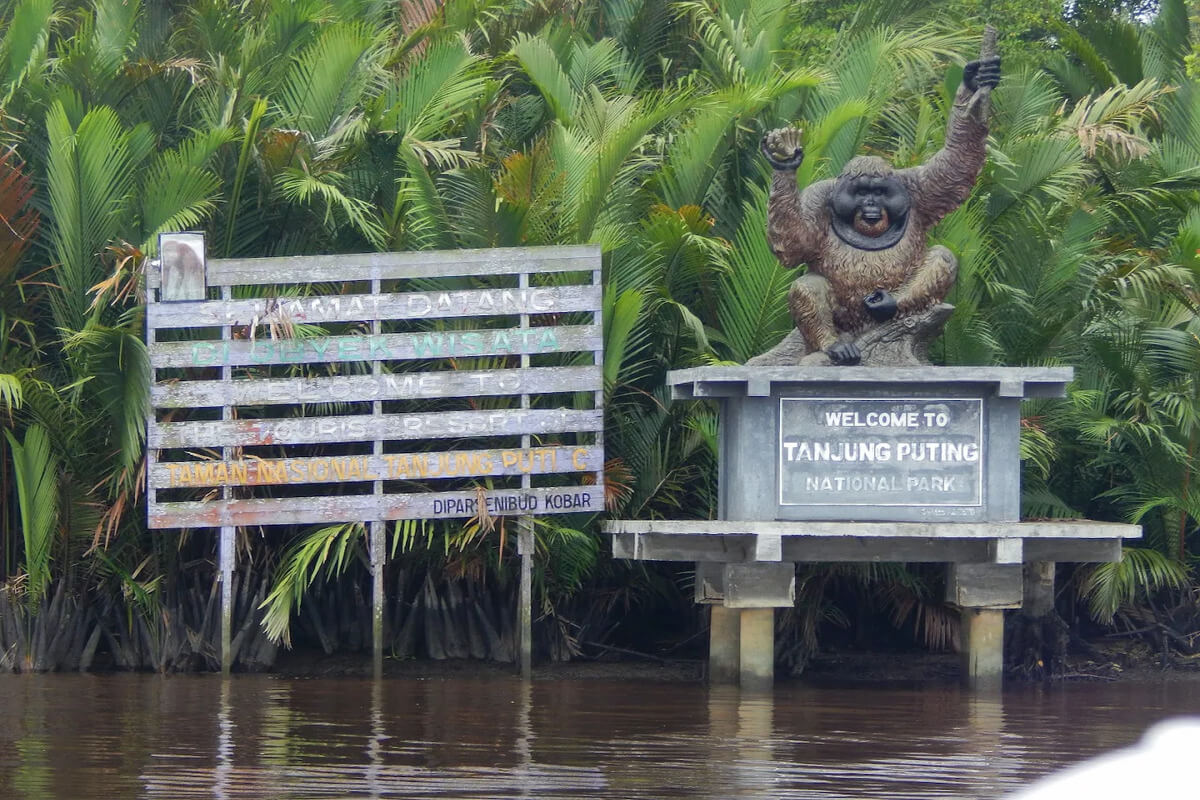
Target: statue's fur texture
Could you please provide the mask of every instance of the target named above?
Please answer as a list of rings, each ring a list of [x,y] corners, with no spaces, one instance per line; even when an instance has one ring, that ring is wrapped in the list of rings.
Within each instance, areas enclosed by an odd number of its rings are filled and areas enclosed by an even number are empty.
[[[843,175],[893,176],[904,184],[912,200],[905,231],[896,245],[878,250],[864,250],[846,243],[832,231],[829,201],[836,180],[824,180],[798,191],[794,168],[775,170],[768,207],[768,240],[776,256],[786,267],[808,264],[808,273],[796,280],[788,296],[792,316],[810,351],[827,350],[842,335],[855,335],[875,324],[864,305],[863,298],[880,288],[892,293],[897,303],[896,320],[925,312],[943,300],[954,283],[958,262],[946,247],[927,247],[927,231],[967,198],[984,164],[987,132],[986,111],[968,107],[973,94],[965,85],[959,88],[948,124],[945,146],[922,166],[897,170],[878,157],[857,157],[846,165]]]

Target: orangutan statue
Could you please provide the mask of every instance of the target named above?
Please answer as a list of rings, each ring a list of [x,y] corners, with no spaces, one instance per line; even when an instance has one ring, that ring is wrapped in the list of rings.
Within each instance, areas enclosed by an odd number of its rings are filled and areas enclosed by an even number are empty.
[[[761,149],[774,170],[768,208],[768,239],[774,254],[787,267],[807,264],[807,272],[793,283],[787,300],[797,330],[776,348],[748,362],[752,364],[874,364],[923,363],[927,342],[938,335],[952,307],[942,303],[955,281],[957,261],[947,247],[927,245],[927,230],[967,199],[984,164],[987,132],[988,96],[1000,77],[1000,60],[994,54],[994,31],[980,60],[967,63],[950,115],[943,148],[921,166],[897,170],[881,158],[863,155],[850,160],[836,179],[819,181],[799,192],[795,173],[805,157],[799,128],[776,129],[763,138]]]

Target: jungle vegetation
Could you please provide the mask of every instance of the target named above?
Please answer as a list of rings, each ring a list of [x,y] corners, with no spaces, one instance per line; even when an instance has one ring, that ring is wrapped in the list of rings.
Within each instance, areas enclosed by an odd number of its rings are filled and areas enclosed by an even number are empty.
[[[204,229],[212,257],[591,243],[604,248],[608,513],[625,518],[707,518],[714,515],[716,417],[709,406],[671,403],[661,384],[667,369],[742,361],[774,344],[790,326],[783,299],[794,274],[774,261],[764,238],[766,167],[756,147],[765,130],[795,122],[807,131],[802,183],[834,175],[854,153],[878,153],[899,166],[921,163],[940,146],[948,103],[987,20],[1000,27],[1005,76],[996,91],[988,163],[972,198],[934,231],[961,261],[953,318],[934,355],[941,364],[1074,365],[1077,375],[1066,400],[1028,403],[1022,431],[1024,510],[1029,517],[1077,516],[1142,523],[1146,533],[1118,565],[1060,567],[1060,612],[1077,626],[1160,637],[1181,654],[1195,654],[1200,623],[1200,487],[1195,486],[1200,426],[1200,90],[1197,80],[1197,4],[1180,0],[854,0],[154,0],[0,0],[0,670],[212,668],[217,662],[213,585],[216,539],[211,531],[149,532],[144,521],[144,422],[147,402],[141,271],[162,230]],[[537,638],[542,657],[594,656],[614,647],[662,651],[703,640],[687,571],[612,561],[598,518],[562,517],[537,526]],[[369,647],[369,583],[361,525],[239,531],[237,647],[241,668],[269,667],[280,639],[337,651]],[[390,532],[389,645],[394,655],[503,657],[511,648],[515,537],[459,522],[399,526]],[[804,567],[796,609],[780,618],[779,657],[795,670],[849,619],[888,621],[898,637],[938,648],[954,646],[954,614],[942,605],[938,572],[899,565]]]

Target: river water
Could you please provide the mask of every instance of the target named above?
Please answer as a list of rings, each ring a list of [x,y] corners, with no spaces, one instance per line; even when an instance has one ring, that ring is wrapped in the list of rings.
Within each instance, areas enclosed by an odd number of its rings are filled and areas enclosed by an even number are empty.
[[[291,679],[242,675],[226,682],[215,676],[0,676],[0,797],[5,800],[162,799],[248,800],[286,798],[692,798],[996,798],[1057,767],[1131,743],[1155,720],[1200,711],[1200,685],[1190,682],[1082,684],[1008,688],[1002,696],[981,697],[947,686],[833,688],[784,683],[770,698],[688,684],[585,679],[523,682],[513,679]]]

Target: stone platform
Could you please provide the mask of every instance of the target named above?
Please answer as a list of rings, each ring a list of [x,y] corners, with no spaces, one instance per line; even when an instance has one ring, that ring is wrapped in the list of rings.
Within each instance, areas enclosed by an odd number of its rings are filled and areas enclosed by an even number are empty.
[[[1119,560],[1121,539],[1140,537],[1140,526],[1082,520],[1054,520],[1031,522],[971,523],[937,522],[806,522],[739,520],[688,521],[684,520],[650,521],[614,520],[606,524],[606,531],[613,536],[613,557],[643,560],[727,563],[774,561],[809,562],[921,562],[1018,564],[1027,561],[1104,562]]]
[[[710,675],[716,682],[735,682],[748,689],[768,689],[773,681],[773,609],[793,605],[797,562],[930,562],[947,564],[947,600],[961,610],[967,682],[976,688],[998,687],[1003,665],[1003,609],[1020,608],[1027,593],[1025,573],[1053,576],[1053,562],[1107,562],[1121,559],[1121,539],[1140,537],[1140,526],[1079,520],[1020,521],[1020,403],[1023,398],[1064,396],[1070,368],[938,367],[741,367],[701,367],[667,374],[674,399],[714,400],[720,407],[718,520],[608,521],[615,558],[692,562],[696,568],[696,602],[711,605]]]

